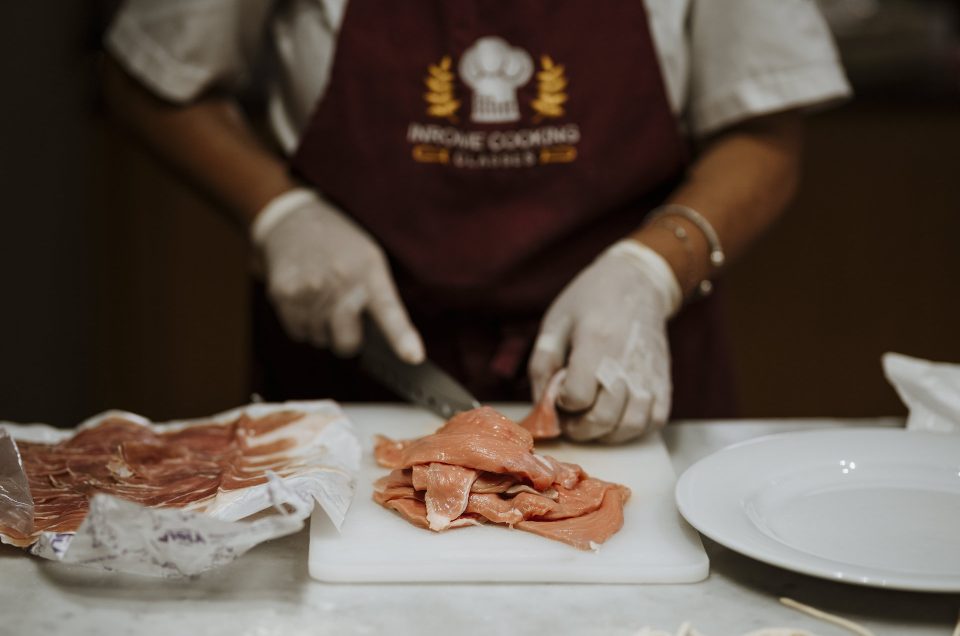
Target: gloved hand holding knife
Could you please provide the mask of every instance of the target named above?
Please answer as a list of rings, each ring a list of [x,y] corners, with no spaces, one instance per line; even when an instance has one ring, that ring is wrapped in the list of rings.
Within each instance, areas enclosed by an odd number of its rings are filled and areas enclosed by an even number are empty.
[[[660,428],[666,421],[670,408],[669,356],[665,332],[666,321],[678,308],[681,290],[668,264],[659,255],[635,241],[624,240],[610,248],[568,285],[546,313],[529,367],[536,401],[552,375],[565,366],[568,374],[561,387],[558,405],[564,413],[561,422],[565,435],[577,441],[594,440],[615,443],[638,437],[650,428]],[[356,354],[364,340],[364,313],[368,313],[401,364],[418,365],[426,359],[423,344],[398,296],[383,252],[364,230],[308,189],[295,189],[276,198],[257,218],[252,230],[255,244],[263,250],[269,293],[290,336],[323,347],[330,346],[340,356]],[[379,334],[374,334],[374,346],[364,353],[365,368],[405,396],[450,416],[444,395],[453,389],[444,377],[440,396],[410,388],[425,379],[436,383],[439,369],[389,368]],[[399,375],[420,375],[417,382]],[[459,400],[460,406],[476,402]]]
[[[253,241],[262,251],[265,263],[268,292],[289,335],[299,341],[309,341],[319,347],[330,346],[337,355],[350,356],[357,352],[363,341],[363,315],[366,311],[381,329],[397,355],[404,361],[414,364],[424,360],[424,345],[398,295],[383,251],[361,227],[308,189],[295,189],[278,196],[257,216],[252,228]]]

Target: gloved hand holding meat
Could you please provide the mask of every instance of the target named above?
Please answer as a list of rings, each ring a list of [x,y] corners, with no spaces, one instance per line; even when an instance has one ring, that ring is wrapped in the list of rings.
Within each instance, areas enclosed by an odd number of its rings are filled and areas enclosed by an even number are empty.
[[[625,240],[608,249],[569,284],[554,302],[545,316],[529,367],[535,396],[539,398],[556,372],[565,367],[566,375],[559,387],[557,404],[561,411],[560,423],[564,434],[576,441],[596,440],[612,443],[624,442],[664,425],[670,412],[671,396],[670,362],[665,323],[677,309],[681,298],[680,288],[670,267],[659,255],[637,242]]]

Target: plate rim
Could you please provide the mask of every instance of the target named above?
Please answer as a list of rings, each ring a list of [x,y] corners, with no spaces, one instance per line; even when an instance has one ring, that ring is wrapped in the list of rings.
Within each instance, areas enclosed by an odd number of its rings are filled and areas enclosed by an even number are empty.
[[[885,589],[942,593],[960,593],[960,573],[953,578],[927,577],[873,567],[842,563],[779,543],[780,550],[772,550],[761,543],[751,543],[750,538],[754,536],[765,536],[754,524],[748,524],[751,530],[746,540],[717,531],[697,517],[697,512],[689,507],[685,499],[693,489],[692,482],[697,473],[703,471],[720,456],[738,452],[747,447],[778,442],[786,438],[805,436],[830,436],[838,434],[869,435],[878,434],[896,436],[908,434],[929,439],[942,439],[944,434],[926,431],[909,431],[905,428],[871,427],[822,428],[771,433],[733,443],[703,457],[691,465],[678,477],[674,491],[677,508],[685,520],[700,533],[716,543],[745,556],[782,569],[836,582]],[[843,569],[812,566],[809,561],[835,564]],[[802,556],[807,562],[791,559],[791,553]],[[735,513],[746,515],[738,505]]]

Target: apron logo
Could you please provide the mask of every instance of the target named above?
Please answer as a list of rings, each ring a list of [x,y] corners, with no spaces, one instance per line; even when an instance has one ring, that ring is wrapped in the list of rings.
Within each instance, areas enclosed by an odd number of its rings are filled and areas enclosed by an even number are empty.
[[[565,74],[564,66],[555,64],[549,55],[542,55],[541,60],[542,70],[537,73],[538,83],[538,97],[530,103],[537,114],[534,118],[535,124],[545,118],[560,117],[564,115],[563,104],[567,101],[568,97],[564,90],[568,84]]]
[[[458,69],[464,82],[473,89],[473,96],[471,120],[478,123],[497,123],[517,121],[521,118],[515,91],[530,81],[534,69],[533,60],[527,52],[518,47],[512,47],[503,39],[496,37],[486,37],[480,39],[463,54]]]
[[[457,122],[456,113],[462,103],[455,98],[454,91],[454,82],[455,76],[451,69],[451,56],[446,56],[437,64],[428,65],[428,74],[424,81],[428,90],[423,96],[428,105],[427,112],[430,116],[447,119],[453,123]]]
[[[538,126],[545,120],[564,117],[568,83],[564,66],[555,62],[549,55],[542,55],[536,77],[536,97],[529,102],[531,127],[512,130],[461,129],[458,114],[463,103],[457,96],[456,84],[457,76],[473,91],[469,121],[478,124],[500,124],[520,121],[522,117],[517,91],[530,82],[535,72],[535,62],[528,52],[497,37],[485,37],[479,39],[464,52],[455,71],[452,56],[444,56],[437,64],[428,64],[424,83],[428,91],[424,95],[427,116],[449,122],[447,126],[410,122],[406,140],[412,145],[411,156],[418,163],[452,164],[455,168],[527,168],[539,165],[571,163],[576,160],[580,131],[576,123],[547,126]]]

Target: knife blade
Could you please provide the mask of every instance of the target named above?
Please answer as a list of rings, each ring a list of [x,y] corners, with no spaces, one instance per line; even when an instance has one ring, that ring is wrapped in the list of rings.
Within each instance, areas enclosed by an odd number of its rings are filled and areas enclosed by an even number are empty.
[[[426,408],[447,419],[459,412],[479,407],[479,403],[466,388],[430,360],[417,364],[407,363],[398,357],[382,332],[373,320],[366,316],[364,323],[364,343],[360,356],[360,366],[372,377],[403,399]]]

